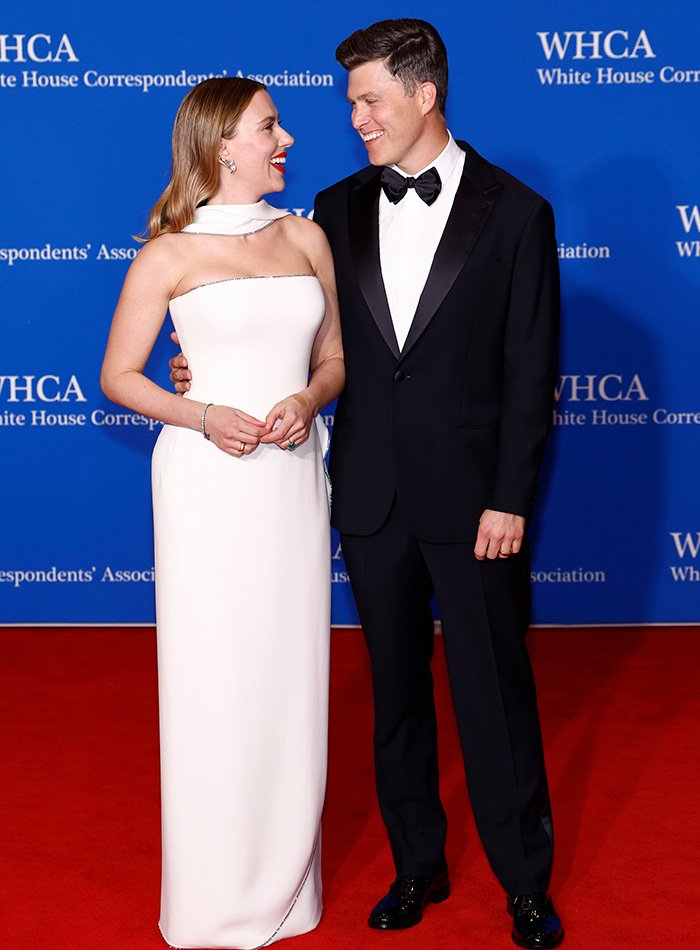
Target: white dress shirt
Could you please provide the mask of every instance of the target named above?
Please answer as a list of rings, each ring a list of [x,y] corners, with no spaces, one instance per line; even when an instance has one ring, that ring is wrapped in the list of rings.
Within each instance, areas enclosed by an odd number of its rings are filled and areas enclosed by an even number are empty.
[[[390,202],[382,190],[379,201],[379,242],[381,271],[399,348],[403,348],[422,292],[447,221],[462,174],[465,155],[448,131],[449,142],[437,158],[413,177],[417,177],[429,168],[436,168],[442,183],[440,194],[430,207],[421,199],[413,188],[409,188],[404,198],[394,205]],[[410,177],[393,164],[391,168],[404,177]]]

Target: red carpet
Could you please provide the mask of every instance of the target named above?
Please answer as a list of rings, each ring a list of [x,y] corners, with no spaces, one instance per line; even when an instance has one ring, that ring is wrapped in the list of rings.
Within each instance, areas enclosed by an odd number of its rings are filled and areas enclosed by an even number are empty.
[[[0,893],[0,949],[164,950],[157,928],[159,889],[159,828],[155,646],[153,630],[0,630],[0,698],[2,730]],[[564,947],[595,949],[699,946],[700,776],[699,712],[700,628],[533,630],[529,640],[538,682],[557,838],[553,891],[567,931]],[[511,947],[504,897],[486,864],[467,805],[457,739],[451,713],[440,637],[435,662],[441,733],[442,791],[450,822],[448,854],[454,894],[446,903],[428,909],[421,926],[399,933],[373,932],[364,924],[368,911],[389,885],[393,870],[374,799],[371,753],[371,706],[367,662],[360,632],[340,630],[333,634],[330,777],[324,830],[325,913],[315,933],[278,944],[291,950],[394,950]]]

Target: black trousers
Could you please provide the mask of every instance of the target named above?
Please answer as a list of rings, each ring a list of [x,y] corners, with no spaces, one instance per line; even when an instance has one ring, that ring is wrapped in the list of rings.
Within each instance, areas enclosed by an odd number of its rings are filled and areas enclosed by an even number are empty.
[[[471,544],[429,544],[411,535],[396,498],[387,521],[371,536],[340,535],[342,547],[371,660],[375,709],[374,749],[379,805],[389,834],[397,875],[429,875],[443,867],[447,821],[439,796],[436,719],[430,667],[435,633],[429,604],[434,591],[440,607],[447,664],[471,802],[478,831],[492,869],[509,895],[548,889],[552,858],[552,826],[534,681],[525,641],[530,609],[529,556],[526,543],[519,555],[493,561],[477,562]]]

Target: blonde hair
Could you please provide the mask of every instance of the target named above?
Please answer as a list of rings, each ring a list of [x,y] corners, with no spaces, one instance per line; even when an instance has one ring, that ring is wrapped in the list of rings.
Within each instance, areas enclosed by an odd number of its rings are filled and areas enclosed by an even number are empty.
[[[191,89],[182,101],[175,120],[172,137],[172,168],[170,181],[150,213],[147,237],[140,240],[151,240],[162,233],[179,231],[193,220],[196,208],[216,193],[219,186],[219,147],[221,138],[232,138],[238,121],[257,91],[267,88],[263,84],[246,78],[228,77],[207,79]]]

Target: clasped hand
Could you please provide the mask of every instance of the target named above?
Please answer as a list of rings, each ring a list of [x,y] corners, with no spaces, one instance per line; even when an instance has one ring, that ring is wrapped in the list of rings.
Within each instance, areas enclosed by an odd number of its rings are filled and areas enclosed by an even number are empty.
[[[296,448],[308,439],[313,418],[311,410],[302,406],[294,397],[289,396],[274,405],[264,420],[260,420],[238,409],[226,406],[213,405],[208,408],[206,416],[206,431],[213,443],[224,452],[239,457],[252,454],[260,444],[275,444],[284,449]]]
[[[252,454],[260,444],[276,444],[284,450],[298,447],[308,439],[313,421],[313,410],[291,395],[274,404],[263,421],[236,408],[213,404],[207,409],[205,429],[211,440],[220,450],[237,457]],[[178,392],[183,393],[189,390],[191,376],[186,359],[181,352],[170,360],[171,378]],[[175,334],[170,335],[178,342]]]

